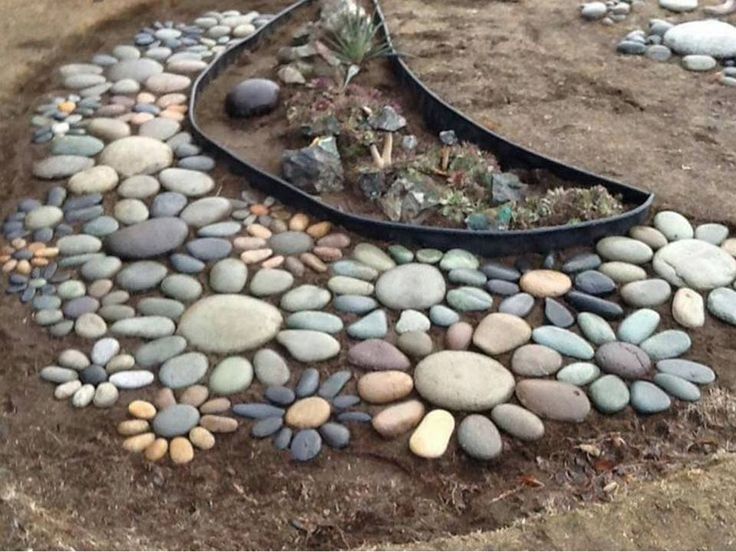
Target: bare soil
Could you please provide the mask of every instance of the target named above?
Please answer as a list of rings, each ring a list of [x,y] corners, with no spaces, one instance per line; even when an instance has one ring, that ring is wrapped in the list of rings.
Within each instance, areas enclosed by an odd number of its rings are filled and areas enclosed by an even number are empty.
[[[732,457],[712,460],[714,451],[733,451],[736,377],[730,367],[734,352],[733,330],[711,319],[694,336],[689,358],[710,364],[720,377],[697,406],[678,405],[670,414],[640,419],[629,412],[610,417],[593,415],[581,425],[548,424],[548,437],[530,446],[509,440],[500,462],[488,465],[472,462],[451,444],[450,452],[438,462],[423,462],[409,455],[405,438],[383,443],[367,428],[354,428],[354,444],[345,452],[328,451],[311,466],[295,466],[266,442],[254,441],[243,429],[185,468],[149,464],[122,451],[114,427],[123,418],[127,396],[111,411],[70,412],[68,404],[52,401],[52,389],[38,380],[37,371],[75,340],[50,340],[13,297],[0,297],[0,346],[5,359],[0,369],[0,548],[128,549],[133,548],[336,548],[416,545],[422,547],[721,548],[733,547],[733,501],[736,469]],[[431,86],[477,119],[523,143],[577,164],[657,191],[661,206],[676,207],[699,220],[731,222],[733,156],[727,148],[736,133],[730,114],[733,91],[672,65],[618,57],[611,52],[617,38],[645,14],[615,28],[582,24],[570,2],[519,3],[386,0],[385,7],[401,49],[415,54],[410,63]],[[53,41],[62,45],[35,62],[34,74],[3,107],[0,176],[1,216],[9,212],[20,197],[41,195],[50,185],[31,180],[28,116],[40,95],[53,88],[52,68],[131,38],[137,28],[167,14],[186,21],[209,8],[224,9],[216,0],[180,0],[120,14],[80,36]],[[44,16],[13,31],[17,43],[33,35],[54,36],[53,4]],[[286,2],[233,0],[227,8],[273,10]],[[239,180],[218,170],[215,177],[230,191]],[[550,515],[593,503],[605,505],[568,514]],[[672,327],[670,315],[662,308],[663,326]],[[340,359],[322,369],[327,373],[342,366]],[[478,534],[508,526],[512,527],[497,534]]]

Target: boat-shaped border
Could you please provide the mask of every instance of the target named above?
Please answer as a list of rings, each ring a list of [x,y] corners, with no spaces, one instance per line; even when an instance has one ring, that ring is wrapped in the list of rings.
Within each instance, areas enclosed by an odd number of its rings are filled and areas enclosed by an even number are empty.
[[[521,230],[498,230],[478,231],[386,221],[344,212],[299,189],[278,176],[259,169],[206,134],[197,121],[197,105],[203,90],[246,51],[255,47],[275,30],[286,23],[303,7],[311,4],[316,0],[300,0],[282,11],[253,34],[230,46],[201,73],[192,85],[188,114],[192,134],[204,149],[227,164],[230,170],[246,179],[249,184],[291,206],[318,218],[330,221],[367,238],[416,246],[437,248],[443,250],[460,247],[488,257],[493,257],[530,252],[545,252],[590,244],[606,235],[625,234],[629,228],[647,219],[655,194],[586,171],[527,149],[488,130],[454,108],[425,86],[410,69],[402,57],[395,55],[388,58],[399,85],[406,88],[416,100],[415,106],[420,112],[428,128],[435,132],[452,129],[460,140],[470,142],[494,154],[504,170],[517,169],[544,169],[572,186],[587,187],[601,185],[614,194],[620,195],[624,203],[635,206],[621,215],[568,225]],[[376,16],[382,25],[382,32],[393,49],[393,44],[379,0],[372,0]]]

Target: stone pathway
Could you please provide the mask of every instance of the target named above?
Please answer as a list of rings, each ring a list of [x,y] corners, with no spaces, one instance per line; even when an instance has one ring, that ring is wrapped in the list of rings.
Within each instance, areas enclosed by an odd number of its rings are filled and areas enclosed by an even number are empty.
[[[681,357],[691,349],[691,335],[709,316],[736,326],[736,239],[720,224],[693,225],[679,213],[659,212],[650,226],[633,227],[628,236],[609,236],[584,253],[552,252],[538,263],[520,257],[514,265],[479,258],[464,249],[442,251],[369,243],[246,188],[239,197],[222,197],[212,172],[216,162],[201,151],[186,130],[187,98],[192,79],[235,38],[246,36],[268,21],[268,16],[232,11],[206,13],[191,25],[159,23],[140,31],[132,43],[58,69],[62,91],[40,103],[32,122],[34,147],[48,154],[34,165],[34,178],[52,181],[44,198],[24,198],[3,223],[2,271],[7,275],[6,290],[33,310],[33,320],[59,342],[68,335],[90,344],[82,349],[62,349],[54,363],[40,370],[41,379],[55,385],[54,396],[77,407],[111,408],[122,398],[131,417],[117,426],[125,448],[156,462],[167,456],[178,465],[215,446],[215,435],[240,431],[238,418],[248,420],[250,436],[271,441],[298,461],[312,461],[327,446],[343,450],[351,441],[351,424],[370,424],[383,439],[408,438],[408,449],[421,458],[443,456],[455,435],[463,452],[482,461],[499,457],[508,439],[542,440],[547,422],[579,423],[588,419],[592,408],[609,415],[626,409],[647,416],[700,398],[701,388],[716,380],[712,369]],[[154,384],[160,388],[153,403],[137,399],[137,390]],[[662,328],[658,309],[671,308],[678,327]],[[545,324],[533,328],[527,319],[535,307],[544,309]],[[264,400],[241,403],[245,391],[256,389]]]

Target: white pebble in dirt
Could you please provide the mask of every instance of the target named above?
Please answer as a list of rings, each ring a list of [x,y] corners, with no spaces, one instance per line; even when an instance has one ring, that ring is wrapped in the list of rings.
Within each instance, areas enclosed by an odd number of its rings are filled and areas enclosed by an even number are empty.
[[[718,59],[736,57],[736,27],[722,21],[712,19],[708,20],[693,21],[677,25],[666,32],[664,36],[664,44],[680,55],[708,55]]]

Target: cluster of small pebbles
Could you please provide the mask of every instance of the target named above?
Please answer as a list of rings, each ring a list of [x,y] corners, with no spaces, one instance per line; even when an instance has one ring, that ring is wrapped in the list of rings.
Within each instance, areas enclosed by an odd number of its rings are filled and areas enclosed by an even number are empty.
[[[236,12],[211,12],[190,26],[162,22],[140,32],[132,45],[121,45],[89,62],[66,65],[60,71],[64,92],[45,103],[33,119],[35,147],[49,152],[33,166],[36,179],[53,181],[44,202],[25,198],[3,224],[2,267],[8,278],[7,291],[33,307],[35,322],[59,338],[72,334],[90,342],[90,354],[67,348],[39,376],[57,386],[55,396],[78,406],[112,407],[121,395],[156,383],[161,389],[155,401],[128,400],[131,418],[118,425],[126,448],[157,462],[168,455],[176,465],[192,461],[194,450],[214,447],[216,433],[237,432],[238,422],[227,413],[253,420],[251,436],[270,439],[299,462],[316,459],[324,445],[341,450],[352,441],[350,424],[369,424],[384,439],[408,438],[408,449],[423,459],[443,456],[456,432],[459,446],[474,459],[490,460],[502,454],[505,438],[528,442],[544,438],[546,420],[576,423],[587,419],[592,408],[609,415],[630,407],[641,415],[665,411],[676,401],[696,401],[715,375],[709,367],[681,358],[691,347],[690,333],[705,324],[707,314],[736,326],[736,241],[720,223],[694,226],[678,212],[658,212],[651,226],[633,227],[628,236],[605,237],[590,251],[519,257],[515,262],[485,261],[461,247],[445,251],[359,242],[329,223],[292,210],[247,188],[236,199],[219,195],[214,160],[201,152],[186,130],[186,107],[190,82],[230,41],[251,33],[269,18]],[[255,386],[262,386],[264,402],[231,404],[231,398]],[[334,360],[343,368],[322,378],[313,364]],[[662,308],[670,308],[678,327],[660,329]],[[534,309],[543,309],[545,323],[535,328],[528,322]]]
[[[605,25],[612,25],[626,20],[630,13],[644,5],[643,0],[623,0],[619,1],[613,0],[604,1],[596,1],[583,3],[580,7],[580,13],[582,18],[588,21],[599,21]]]
[[[127,410],[131,418],[120,423],[117,428],[119,434],[126,437],[122,446],[130,452],[143,453],[146,459],[152,462],[160,461],[168,455],[173,463],[177,465],[187,464],[194,459],[195,449],[204,451],[212,449],[216,443],[216,434],[234,433],[238,428],[238,421],[226,415],[230,408],[230,401],[224,397],[210,398],[207,387],[197,385],[184,389],[177,398],[171,389],[163,388],[158,392],[153,403],[142,400],[135,400],[129,403]]]

